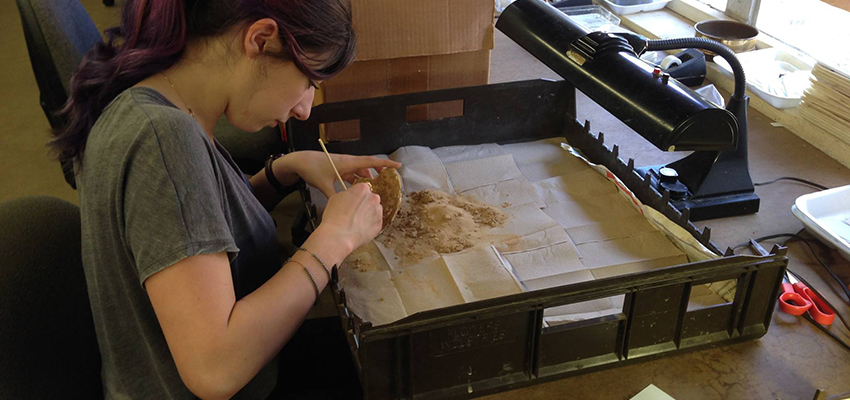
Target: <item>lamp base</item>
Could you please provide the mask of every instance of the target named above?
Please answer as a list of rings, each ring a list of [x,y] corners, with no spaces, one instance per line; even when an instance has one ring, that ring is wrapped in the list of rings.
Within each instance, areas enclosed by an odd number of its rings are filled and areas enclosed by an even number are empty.
[[[635,168],[641,176],[650,175],[652,186],[666,197],[674,207],[683,213],[687,212],[690,220],[695,221],[750,214],[758,212],[760,201],[754,190],[754,186],[749,173],[747,148],[748,144],[747,113],[749,97],[744,94],[743,98],[731,97],[727,108],[736,118],[738,125],[738,137],[736,149],[729,151],[697,151],[684,158],[666,165]]]
[[[670,197],[670,203],[681,212],[688,208],[690,221],[697,221],[744,215],[755,213],[759,210],[760,200],[753,190],[722,193],[715,193],[710,195],[696,196],[684,185],[674,177],[661,173],[660,170],[668,167],[663,165],[634,168],[640,176],[646,176],[648,173],[652,180],[651,186],[661,193],[668,192]]]
[[[686,208],[690,209],[690,221],[696,221],[707,220],[726,217],[731,217],[756,213],[759,209],[760,199],[755,193],[744,193],[742,194],[730,194],[698,199],[692,199],[677,201],[671,201],[672,205],[681,211]]]

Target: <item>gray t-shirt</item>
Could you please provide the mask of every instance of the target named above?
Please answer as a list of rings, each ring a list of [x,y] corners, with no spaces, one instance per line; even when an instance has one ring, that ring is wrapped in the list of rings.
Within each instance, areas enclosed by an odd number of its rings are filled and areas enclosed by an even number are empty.
[[[90,133],[77,179],[82,218],[82,254],[92,311],[102,359],[105,399],[185,399],[194,397],[181,380],[144,286],[147,278],[185,258],[195,255],[228,252],[237,300],[254,290],[272,276],[280,267],[276,229],[271,217],[254,196],[249,184],[230,156],[217,141],[211,141],[198,123],[153,89],[140,87],[127,89],[107,106]],[[258,374],[235,398],[264,399],[274,387],[277,377],[276,358]]]

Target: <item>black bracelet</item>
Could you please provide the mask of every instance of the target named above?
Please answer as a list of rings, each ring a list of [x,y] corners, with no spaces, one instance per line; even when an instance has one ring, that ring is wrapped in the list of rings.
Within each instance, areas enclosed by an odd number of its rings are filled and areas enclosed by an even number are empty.
[[[275,176],[272,167],[273,161],[280,157],[284,154],[271,154],[267,160],[265,166],[265,175],[269,183],[275,190],[279,194],[287,194],[292,191],[289,190],[280,183]]]

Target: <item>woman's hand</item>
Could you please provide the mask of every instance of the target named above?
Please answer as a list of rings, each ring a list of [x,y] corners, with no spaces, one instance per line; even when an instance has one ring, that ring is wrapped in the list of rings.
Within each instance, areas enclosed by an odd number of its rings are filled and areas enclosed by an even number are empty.
[[[333,182],[338,179],[324,152],[312,151],[298,151],[286,155],[280,160],[284,162],[275,164],[276,173],[280,172],[281,175],[289,171],[295,172],[308,184],[317,188],[330,199],[335,193]],[[343,180],[352,184],[357,177],[372,178],[370,167],[379,172],[385,168],[398,168],[402,165],[397,162],[372,156],[355,156],[336,154],[331,154],[334,164]]]
[[[380,197],[376,194],[372,193],[368,185],[361,183],[353,186],[346,191],[334,194],[330,197],[317,232],[321,231],[347,247],[348,253],[373,239],[380,233],[382,226],[382,208],[380,204]]]

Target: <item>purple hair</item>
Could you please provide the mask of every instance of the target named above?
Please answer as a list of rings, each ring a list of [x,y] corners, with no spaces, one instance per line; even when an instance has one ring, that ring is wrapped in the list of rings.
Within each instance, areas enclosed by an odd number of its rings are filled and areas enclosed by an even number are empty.
[[[169,68],[179,60],[188,39],[211,37],[227,33],[232,27],[269,17],[277,22],[281,41],[284,45],[284,53],[271,55],[275,58],[290,61],[310,79],[325,80],[339,73],[354,60],[356,41],[351,22],[350,6],[345,0],[128,0],[124,7],[120,26],[106,30],[107,42],[99,44],[87,54],[71,78],[69,99],[58,114],[66,121],[64,126],[54,131],[54,138],[50,143],[61,159],[73,159],[80,164],[90,130],[106,106],[121,92],[150,76]]]

